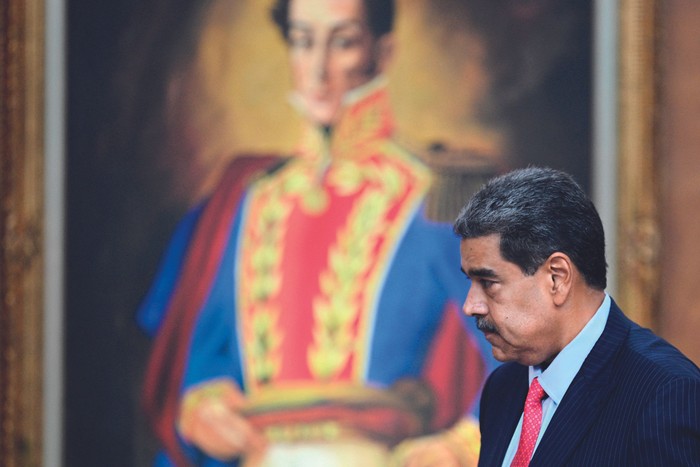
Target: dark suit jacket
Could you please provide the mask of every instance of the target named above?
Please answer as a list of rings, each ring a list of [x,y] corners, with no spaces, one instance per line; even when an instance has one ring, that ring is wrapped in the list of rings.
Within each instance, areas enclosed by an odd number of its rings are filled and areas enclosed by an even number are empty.
[[[613,301],[609,317],[603,333],[572,382],[553,417],[531,461],[530,466],[555,466],[564,465],[587,466],[700,466],[700,369],[667,342],[626,318]],[[515,363],[506,363],[495,370],[486,383],[481,400],[480,421],[482,440],[479,466],[500,466],[523,409],[528,387],[528,367]]]

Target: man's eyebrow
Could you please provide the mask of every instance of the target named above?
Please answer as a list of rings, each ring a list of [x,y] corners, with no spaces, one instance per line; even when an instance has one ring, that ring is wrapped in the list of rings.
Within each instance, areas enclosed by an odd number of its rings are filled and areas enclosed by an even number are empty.
[[[364,24],[361,20],[357,19],[348,19],[334,25],[333,28],[333,32],[336,32],[342,30],[355,28],[360,29],[364,29]]]
[[[484,278],[494,278],[498,276],[495,271],[491,269],[485,268],[474,268],[467,271],[461,270],[464,274],[471,278],[477,278],[475,277]]]
[[[290,31],[293,30],[300,30],[307,31],[312,29],[312,28],[311,24],[306,22],[302,20],[290,20],[288,24],[288,28]]]
[[[334,33],[338,31],[353,28],[363,29],[363,23],[360,19],[351,18],[349,19],[343,20],[331,26],[331,32]],[[305,31],[309,31],[313,29],[313,24],[302,20],[290,20],[288,24],[289,24],[289,29],[297,29]]]

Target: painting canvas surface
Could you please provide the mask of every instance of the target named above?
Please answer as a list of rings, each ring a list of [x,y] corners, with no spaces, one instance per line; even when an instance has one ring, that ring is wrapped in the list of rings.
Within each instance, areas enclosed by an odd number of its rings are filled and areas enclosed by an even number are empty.
[[[135,313],[150,285],[160,259],[178,220],[212,191],[226,164],[241,154],[292,154],[299,138],[301,119],[289,103],[291,84],[284,42],[269,18],[270,1],[257,0],[232,1],[132,0],[101,5],[82,0],[69,0],[67,197],[66,416],[66,465],[148,465],[158,447],[145,421],[141,404],[144,371],[151,341],[136,324]],[[438,0],[399,0],[395,26],[396,52],[388,74],[388,89],[396,120],[396,137],[400,144],[437,169],[444,184],[436,210],[440,216],[452,216],[464,193],[454,190],[489,173],[532,164],[553,166],[571,172],[586,190],[590,188],[591,42],[591,2]]]

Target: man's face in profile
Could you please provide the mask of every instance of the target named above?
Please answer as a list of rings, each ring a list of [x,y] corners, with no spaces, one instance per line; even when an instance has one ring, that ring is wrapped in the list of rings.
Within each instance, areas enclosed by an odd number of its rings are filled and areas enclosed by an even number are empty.
[[[492,347],[494,357],[500,361],[516,361],[524,365],[538,365],[551,361],[568,342],[565,337],[567,315],[563,313],[554,305],[552,297],[553,281],[548,259],[534,274],[527,274],[517,265],[501,256],[500,235],[493,234],[481,237],[463,239],[460,244],[461,262],[462,269],[472,281],[462,311],[468,316],[476,318],[478,329],[482,331]]]
[[[347,92],[367,82],[376,76],[379,71],[378,48],[379,40],[373,36],[369,29],[363,0],[291,0],[289,10],[289,52],[295,89],[299,94],[309,118],[318,125],[331,126],[339,119],[343,99]]]

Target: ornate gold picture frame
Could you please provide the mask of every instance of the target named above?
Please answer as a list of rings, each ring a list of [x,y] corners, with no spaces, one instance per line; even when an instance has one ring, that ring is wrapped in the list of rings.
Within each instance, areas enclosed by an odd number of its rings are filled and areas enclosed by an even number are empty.
[[[655,99],[656,17],[657,3],[651,0],[621,0],[620,5],[619,39],[618,136],[618,221],[617,263],[619,276],[616,298],[633,320],[647,327],[654,327],[654,311],[658,302],[659,246],[658,204],[659,186],[656,178],[655,139]]]
[[[42,461],[42,395],[43,277],[44,187],[43,183],[44,155],[43,137],[44,123],[44,3],[40,0],[10,0],[2,3],[0,14],[0,253],[0,457],[5,466],[40,466]]]
[[[43,463],[42,414],[43,397],[42,370],[44,297],[44,199],[45,195],[44,172],[44,88],[45,84],[44,65],[46,4],[40,0],[4,0],[0,9],[0,327],[0,457],[6,466],[39,466]],[[658,186],[654,174],[654,124],[655,2],[651,0],[621,0],[619,30],[620,51],[619,74],[618,228],[619,236],[617,261],[618,269],[617,299],[625,309],[634,311],[632,318],[646,325],[652,325],[657,298],[658,230],[657,222]],[[63,193],[49,193],[61,197]]]

